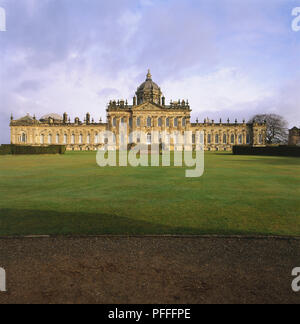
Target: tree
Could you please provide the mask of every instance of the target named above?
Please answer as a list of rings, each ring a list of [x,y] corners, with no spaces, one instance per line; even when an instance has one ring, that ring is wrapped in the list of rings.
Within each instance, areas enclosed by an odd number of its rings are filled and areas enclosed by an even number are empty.
[[[267,125],[267,131],[266,136],[267,144],[287,144],[288,140],[288,124],[284,117],[274,114],[260,114],[262,115],[257,115],[252,118],[249,122],[251,123],[255,122],[260,123],[266,123]]]

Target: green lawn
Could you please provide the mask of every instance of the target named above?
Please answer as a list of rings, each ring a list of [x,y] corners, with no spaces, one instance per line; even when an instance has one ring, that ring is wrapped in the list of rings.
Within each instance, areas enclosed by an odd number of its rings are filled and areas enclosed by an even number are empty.
[[[300,158],[240,156],[222,153],[205,153],[205,173],[203,177],[191,179],[185,178],[185,169],[172,167],[166,168],[101,168],[96,165],[96,154],[92,152],[74,152],[59,156],[0,156],[0,235],[61,234],[255,234],[300,235]]]

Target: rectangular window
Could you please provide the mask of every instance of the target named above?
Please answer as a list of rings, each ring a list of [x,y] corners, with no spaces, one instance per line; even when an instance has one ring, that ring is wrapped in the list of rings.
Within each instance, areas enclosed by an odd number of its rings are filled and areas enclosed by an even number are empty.
[[[231,135],[231,144],[234,144],[235,142],[235,135]]]
[[[192,144],[196,144],[196,136],[194,133],[192,136]]]
[[[211,144],[211,134],[208,134],[207,140],[208,144]]]
[[[250,136],[251,135],[247,134],[247,144],[250,144]]]

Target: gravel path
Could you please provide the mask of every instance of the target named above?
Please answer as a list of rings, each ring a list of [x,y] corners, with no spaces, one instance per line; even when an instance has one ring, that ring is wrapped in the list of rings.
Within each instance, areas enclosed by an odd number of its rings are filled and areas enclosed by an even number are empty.
[[[291,289],[291,273],[293,268],[300,267],[300,240],[270,239],[206,238],[159,238],[92,237],[88,238],[46,238],[0,239],[0,266],[6,269],[8,293],[0,293],[0,303],[174,303],[300,303],[300,294],[293,293]]]

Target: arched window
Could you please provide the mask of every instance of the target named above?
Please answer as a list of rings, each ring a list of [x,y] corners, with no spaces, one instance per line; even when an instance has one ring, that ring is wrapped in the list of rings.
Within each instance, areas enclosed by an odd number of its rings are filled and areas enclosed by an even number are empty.
[[[90,134],[88,134],[87,137],[87,144],[90,144]]]
[[[200,140],[199,143],[196,144],[199,144],[204,145],[204,135],[201,131],[200,135],[200,139],[198,136],[198,140]]]
[[[215,143],[218,144],[219,144],[219,136],[217,133],[215,136]]]
[[[174,127],[178,127],[178,118],[174,118]]]
[[[95,133],[94,139],[94,143],[97,144],[98,144],[98,133]]]
[[[150,145],[152,144],[152,138],[151,133],[148,133],[147,136],[147,144]]]
[[[235,136],[233,133],[231,136],[231,144],[234,144],[235,142]]]
[[[141,125],[141,119],[139,116],[137,119],[137,127],[140,127]]]
[[[81,133],[79,136],[79,144],[82,144],[83,142],[83,136]]]
[[[223,144],[227,144],[227,136],[225,133],[223,136]]]
[[[147,119],[147,127],[151,127],[152,125],[152,120],[149,116]]]
[[[124,117],[122,118],[121,119],[121,124],[125,124],[126,122]]]
[[[113,118],[113,127],[116,127],[117,125],[117,119],[115,118]]]
[[[263,144],[263,138],[262,134],[259,134],[259,144]]]
[[[250,134],[247,134],[246,139],[247,144],[250,144]]]
[[[240,145],[243,144],[243,135],[239,135],[238,138],[238,142]]]
[[[52,144],[52,136],[50,133],[48,136],[48,144]]]
[[[170,119],[168,118],[166,118],[166,127],[170,127]]]
[[[72,134],[71,137],[71,144],[75,144],[75,134]]]
[[[185,127],[186,125],[186,118],[183,118],[182,121],[182,126]]]
[[[27,139],[27,137],[25,133],[22,133],[21,137],[21,141],[22,143],[26,143]]]
[[[158,121],[158,127],[162,127],[162,118],[159,118]]]
[[[208,144],[211,144],[211,134],[208,134],[207,136],[207,140]]]
[[[194,134],[192,134],[192,144],[196,144],[196,135]]]
[[[64,144],[67,144],[67,134],[64,134]]]
[[[129,135],[128,142],[129,140],[129,144],[132,144],[133,142],[133,135],[131,132]]]
[[[60,138],[59,134],[56,134],[56,144],[59,144],[60,140]]]

